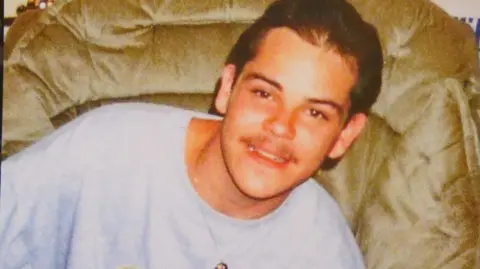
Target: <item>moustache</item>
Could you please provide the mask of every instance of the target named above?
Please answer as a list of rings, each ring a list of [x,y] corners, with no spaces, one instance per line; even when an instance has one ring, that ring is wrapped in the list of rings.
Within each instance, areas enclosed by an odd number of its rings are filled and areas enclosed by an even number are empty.
[[[240,140],[248,145],[260,150],[265,151],[282,158],[290,161],[294,161],[296,160],[293,147],[289,143],[264,135],[256,135],[258,136],[246,137],[242,137]]]

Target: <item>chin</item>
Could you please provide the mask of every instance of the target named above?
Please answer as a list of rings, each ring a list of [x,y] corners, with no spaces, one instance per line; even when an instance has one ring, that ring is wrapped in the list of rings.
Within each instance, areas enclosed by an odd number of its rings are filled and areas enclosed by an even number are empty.
[[[300,180],[295,180],[297,162],[298,160],[294,158],[278,158],[272,157],[272,152],[268,152],[266,148],[251,146],[246,139],[239,139],[240,143],[234,145],[230,147],[230,151],[223,151],[223,153],[229,152],[226,159],[227,169],[233,183],[239,192],[247,198],[253,200],[262,201],[285,197],[290,193]],[[236,158],[227,158],[234,156]]]
[[[259,201],[268,200],[276,198],[284,197],[290,193],[293,188],[286,186],[282,188],[281,186],[269,186],[264,183],[267,181],[271,181],[268,183],[274,183],[272,178],[268,179],[257,177],[250,177],[250,179],[241,180],[237,179],[236,181],[234,178],[234,182],[238,190],[244,195],[250,199]],[[282,182],[282,179],[274,179],[278,182]]]

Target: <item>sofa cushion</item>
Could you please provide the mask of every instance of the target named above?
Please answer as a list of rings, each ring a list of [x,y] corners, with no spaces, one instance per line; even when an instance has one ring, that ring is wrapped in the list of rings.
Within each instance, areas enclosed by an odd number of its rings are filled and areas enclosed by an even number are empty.
[[[480,265],[475,253],[479,246],[480,188],[478,129],[479,93],[475,91],[477,67],[474,36],[466,25],[452,19],[444,12],[427,0],[406,1],[400,0],[350,0],[366,20],[377,26],[384,51],[385,65],[382,92],[374,107],[366,130],[336,168],[328,172],[319,172],[315,177],[338,200],[356,235],[369,268],[472,268]],[[229,49],[242,30],[259,15],[269,1],[242,0],[166,1],[123,1],[120,6],[117,1],[63,0],[44,11],[16,41],[4,65],[4,117],[2,145],[7,154],[13,154],[82,113],[105,103],[137,100],[147,102],[165,103],[205,111],[209,109],[215,83]]]

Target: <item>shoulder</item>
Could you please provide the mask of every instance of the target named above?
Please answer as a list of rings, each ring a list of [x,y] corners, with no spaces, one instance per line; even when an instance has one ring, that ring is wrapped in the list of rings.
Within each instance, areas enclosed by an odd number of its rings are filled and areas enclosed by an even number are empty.
[[[189,119],[194,112],[169,106],[143,103],[117,103],[119,104],[106,105],[92,110],[83,114],[71,121],[65,124],[50,134],[42,138],[18,154],[23,157],[40,154],[43,155],[58,153],[59,154],[68,154],[69,151],[91,147],[96,148],[114,144],[122,143],[126,140],[130,140],[136,137],[141,138],[141,134],[145,136],[153,132],[160,134],[166,134],[170,130],[174,131],[176,125],[179,129],[184,125],[188,124]],[[7,161],[19,158],[15,155],[7,159]]]
[[[364,268],[363,258],[353,233],[339,205],[333,197],[318,183],[314,179],[310,179],[299,187],[300,195],[306,196],[304,207],[309,208],[310,214],[312,214],[311,222],[312,226],[310,230],[313,231],[308,235],[309,247],[304,251],[308,259],[314,264],[320,262],[323,264],[329,264],[329,268],[355,269],[360,268]],[[324,253],[320,259],[318,253]]]
[[[73,197],[80,189],[91,185],[93,189],[103,186],[111,187],[120,183],[133,184],[127,175],[139,180],[136,173],[140,173],[150,167],[164,166],[164,160],[171,162],[172,151],[180,150],[181,134],[184,130],[183,126],[188,124],[191,112],[182,109],[159,105],[132,103],[125,103],[105,106],[83,114],[27,148],[3,161],[1,165],[1,172],[2,180],[9,183],[15,192],[33,202],[57,197],[62,193],[69,197]]]
[[[115,125],[132,124],[139,125],[147,123],[155,123],[160,124],[166,122],[173,122],[188,118],[198,112],[191,111],[171,106],[146,103],[118,103],[103,106],[87,112],[73,121],[70,125],[79,126],[86,123],[98,125],[97,127],[106,129]]]
[[[345,227],[349,226],[348,225],[347,221],[337,201],[333,197],[323,186],[313,179],[311,178],[298,187],[295,195],[303,197],[302,202],[308,204],[309,209],[314,211],[318,219],[323,221],[327,219],[331,222],[335,222],[339,224],[339,226]]]
[[[122,104],[107,105],[87,112],[67,123],[20,152],[2,161],[2,175],[8,173],[20,173],[24,167],[35,168],[49,169],[50,173],[59,173],[63,171],[74,172],[80,167],[105,164],[116,159],[131,159],[142,155],[143,150],[155,148],[172,147],[170,140],[175,139],[179,141],[180,134],[184,132],[187,125],[194,112],[168,106],[142,103],[120,103]]]
[[[153,132],[161,136],[178,130],[183,132],[190,122],[193,117],[206,118],[215,118],[215,116],[206,113],[175,107],[165,105],[145,103],[116,103],[118,104],[107,105],[86,113],[78,121],[71,124],[80,129],[90,132],[115,133],[137,135],[147,134]]]

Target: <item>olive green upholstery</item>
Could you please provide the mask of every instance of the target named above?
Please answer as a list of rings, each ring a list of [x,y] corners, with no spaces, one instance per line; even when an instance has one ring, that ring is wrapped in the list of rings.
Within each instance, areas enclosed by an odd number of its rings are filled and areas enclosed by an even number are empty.
[[[479,268],[480,224],[480,158],[479,133],[480,99],[477,55],[472,31],[426,0],[350,0],[363,16],[378,28],[385,60],[382,93],[373,108],[368,127],[335,170],[319,173],[315,176],[339,202],[357,238],[369,269]],[[164,103],[204,111],[209,110],[214,87],[229,49],[244,28],[261,13],[269,1],[245,0],[135,1],[60,0],[47,10],[36,13],[22,24],[16,22],[9,31],[5,45],[2,143],[4,156],[12,155],[82,113],[105,103],[136,100],[146,102]]]

